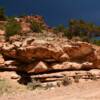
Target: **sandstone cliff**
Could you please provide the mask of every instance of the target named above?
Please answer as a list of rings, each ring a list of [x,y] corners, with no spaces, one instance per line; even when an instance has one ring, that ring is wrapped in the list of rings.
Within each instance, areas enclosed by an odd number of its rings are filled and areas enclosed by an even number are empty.
[[[49,29],[42,16],[25,16],[18,18],[16,16],[15,20],[20,23],[22,28],[21,33],[20,35],[17,34],[13,36],[9,37],[9,41],[6,41],[4,36],[6,35],[5,30],[0,30],[0,37],[3,37],[1,41],[0,39],[0,69],[5,70],[9,70],[20,71],[30,73],[35,73],[52,71],[59,70],[78,70],[85,69],[83,70],[94,69],[99,69],[100,67],[100,47],[98,46],[96,46],[86,42],[76,41],[72,41],[64,37],[59,37],[51,31],[48,31]],[[43,26],[45,26],[45,28],[43,31],[43,33],[40,33],[32,32],[30,28],[30,21],[34,21],[33,20],[39,23],[42,23]],[[3,24],[7,22],[2,22]]]
[[[100,67],[100,47],[96,47],[88,43],[79,41],[75,42],[69,40],[65,38],[49,38],[41,39],[34,37],[26,37],[22,39],[13,39],[8,42],[4,42],[0,47],[1,56],[0,57],[0,69],[7,70],[20,71],[29,73],[33,73],[46,72],[56,70],[78,70],[82,69],[86,70],[91,69],[99,69]]]

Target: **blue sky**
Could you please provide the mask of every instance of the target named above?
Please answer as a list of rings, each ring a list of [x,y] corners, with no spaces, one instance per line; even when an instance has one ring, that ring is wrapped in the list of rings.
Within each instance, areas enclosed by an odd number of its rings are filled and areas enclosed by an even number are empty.
[[[66,25],[67,24],[68,24],[69,19],[73,19],[71,18],[77,19],[81,19],[98,24],[100,25],[100,0],[0,0],[0,6],[4,7],[6,10],[6,14],[9,15],[19,15],[27,13],[25,14],[31,14],[33,13],[38,14],[44,16],[46,20],[49,25],[54,26],[62,23]]]

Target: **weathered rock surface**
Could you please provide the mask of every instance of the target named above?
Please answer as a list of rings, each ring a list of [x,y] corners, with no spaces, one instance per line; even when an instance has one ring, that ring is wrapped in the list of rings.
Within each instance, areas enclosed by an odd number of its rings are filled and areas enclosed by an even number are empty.
[[[74,70],[87,69],[100,68],[100,52],[98,48],[98,50],[94,48],[91,44],[84,42],[73,42],[63,38],[64,39],[55,38],[48,40],[50,39],[45,39],[43,40],[31,37],[27,38],[25,38],[18,41],[17,39],[12,40],[11,43],[9,42],[4,43],[1,47],[0,50],[2,54],[6,60],[15,60],[20,64],[16,65],[12,65],[15,64],[11,61],[5,61],[5,63],[6,67],[11,68],[17,70],[29,72],[37,72],[35,73],[44,72],[50,70],[69,70],[73,69]]]
[[[5,62],[5,61],[2,55],[0,55],[0,65],[4,64]]]
[[[75,70],[88,69],[92,69],[93,67],[93,63],[87,62],[83,63],[69,62],[65,62],[61,64],[56,64],[52,66],[52,69],[56,69],[61,70],[65,69],[70,70]]]
[[[66,60],[77,59],[88,55],[94,52],[94,51],[93,47],[89,44],[81,42],[71,43],[66,42],[63,44],[59,42],[57,44],[57,41],[51,42],[50,42],[43,40],[27,40],[29,39],[22,41],[22,43],[20,42],[16,42],[11,44],[9,43],[5,43],[1,49],[2,49],[2,53],[7,56],[14,58],[16,58],[22,60],[32,61],[34,59],[43,59],[41,60],[48,59],[55,59],[57,61],[61,61],[65,60],[66,62]]]
[[[34,73],[44,72],[48,71],[48,66],[43,62],[42,61],[32,64],[28,65],[27,68],[29,69],[25,70],[29,72],[27,73],[36,72]]]
[[[0,35],[5,35],[5,31],[0,29]]]

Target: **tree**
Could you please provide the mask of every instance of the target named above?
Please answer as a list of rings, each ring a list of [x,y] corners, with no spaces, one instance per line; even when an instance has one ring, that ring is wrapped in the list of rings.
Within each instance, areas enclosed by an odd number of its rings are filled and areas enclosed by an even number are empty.
[[[5,12],[4,8],[0,7],[0,20],[5,20],[6,16],[5,18]]]
[[[72,34],[69,32],[69,28],[67,28],[62,24],[59,25],[54,28],[54,33],[55,33],[60,36],[64,36],[70,39],[72,38]]]
[[[56,33],[60,32],[64,32],[65,30],[65,28],[63,24],[62,24],[58,25],[58,26],[54,28],[54,32]]]
[[[77,36],[84,37],[84,36],[91,37],[95,32],[96,34],[96,25],[92,23],[88,23],[82,20],[76,20],[72,19],[74,20],[70,20],[69,25],[69,30],[72,34],[73,32],[73,36]]]

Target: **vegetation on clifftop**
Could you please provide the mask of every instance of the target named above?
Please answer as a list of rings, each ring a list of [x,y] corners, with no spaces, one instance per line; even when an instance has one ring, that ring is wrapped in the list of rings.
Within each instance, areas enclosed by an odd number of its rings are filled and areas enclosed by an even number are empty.
[[[70,19],[68,27],[64,27],[64,25],[60,25],[54,28],[54,33],[58,34],[58,36],[61,32],[65,34],[62,35],[65,36],[69,38],[69,39],[73,39],[71,38],[75,37],[73,38],[78,37],[80,38],[80,40],[94,43],[95,44],[100,45],[100,40],[96,40],[92,41],[94,40],[91,41],[91,38],[95,37],[95,36],[100,34],[100,26],[96,26],[95,24],[83,21],[84,20],[73,20],[75,19],[71,20]]]
[[[17,21],[13,19],[9,19],[6,25],[5,24],[6,36],[7,38],[16,34],[20,33],[21,29],[21,27],[20,23],[16,22]]]
[[[40,31],[41,33],[44,28],[41,23],[37,23],[37,22],[33,20],[31,21],[30,22],[31,26],[31,30],[34,32],[38,32],[39,33]]]
[[[100,40],[92,40],[91,42],[91,38],[95,37],[95,36],[100,34],[100,26],[98,26],[92,23],[86,22],[82,20],[78,20],[72,19],[71,21],[70,19],[68,26],[66,27],[62,24],[57,26],[53,28],[52,28],[54,33],[58,35],[59,36],[66,37],[70,39],[74,39],[73,38],[75,39],[75,37],[78,38],[76,37],[80,38],[80,40],[94,43],[95,44],[100,45]],[[2,21],[6,21],[6,24],[0,24],[0,29],[2,29],[6,31],[6,37],[9,38],[9,37],[14,35],[17,34],[21,33],[21,27],[22,29],[20,22],[18,22],[15,20],[15,16],[14,18],[9,17],[5,15],[5,10],[2,8],[0,8],[0,20]],[[46,29],[44,25],[43,27],[43,23],[38,23],[37,21],[33,20],[28,20],[28,23],[30,23],[30,28],[32,31],[33,32],[42,33],[43,30]]]
[[[4,8],[0,7],[0,21],[1,21],[6,19],[5,12]]]

